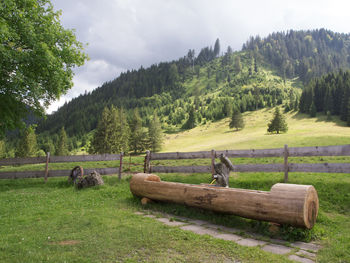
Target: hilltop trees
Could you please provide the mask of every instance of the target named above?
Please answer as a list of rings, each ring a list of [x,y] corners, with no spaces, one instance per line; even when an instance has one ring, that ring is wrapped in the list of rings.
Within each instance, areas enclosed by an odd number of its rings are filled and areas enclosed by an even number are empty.
[[[130,133],[129,142],[130,150],[134,152],[135,154],[144,151],[146,147],[146,143],[145,141],[146,137],[146,133],[143,130],[141,117],[140,117],[138,109],[134,109],[132,118],[129,125],[130,127]]]
[[[281,132],[287,132],[288,130],[288,126],[283,115],[280,112],[279,107],[276,107],[273,118],[268,125],[268,127],[267,131],[271,133],[275,132],[278,134]]]
[[[73,31],[64,29],[59,20],[60,11],[55,12],[50,0],[29,0],[23,1],[7,0],[0,2],[0,25],[1,31],[0,62],[0,137],[4,136],[5,132],[20,127],[24,127],[23,119],[30,113],[42,114],[46,106],[66,92],[73,85],[72,81],[73,73],[72,68],[83,64],[87,57],[82,51],[82,44],[77,41]]]

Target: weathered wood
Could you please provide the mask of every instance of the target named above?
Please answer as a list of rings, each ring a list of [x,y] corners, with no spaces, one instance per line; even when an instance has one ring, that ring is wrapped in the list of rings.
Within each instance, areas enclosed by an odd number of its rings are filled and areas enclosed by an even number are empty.
[[[325,146],[305,147],[290,147],[289,150],[289,155],[290,157],[309,156],[349,156],[350,154],[350,144],[346,145],[330,146]]]
[[[289,157],[310,156],[350,156],[350,145],[340,145],[338,146],[326,146],[304,147],[292,147],[288,148]],[[214,157],[219,157],[220,154],[223,154],[228,157],[233,158],[252,158],[275,157],[282,157],[284,152],[284,148],[276,148],[274,149],[260,149],[238,150],[232,150],[216,151],[216,156]],[[183,152],[161,153],[151,153],[151,160],[159,160],[182,159],[202,159],[211,158],[211,151],[202,151],[198,152]]]
[[[212,177],[215,173],[215,150],[211,150],[211,169]]]
[[[289,172],[302,172],[323,173],[349,173],[350,175],[350,163],[309,163],[311,164],[305,163],[289,163]]]
[[[79,162],[98,161],[107,161],[120,160],[121,155],[119,154],[103,154],[99,155],[85,155],[65,156],[51,156],[50,161],[50,163],[54,163],[71,162]]]
[[[121,180],[122,174],[123,159],[123,157],[124,153],[122,151],[120,154],[120,163],[118,171],[118,179]]]
[[[288,162],[288,158],[289,154],[288,149],[288,145],[285,145],[284,148],[284,154],[283,152],[284,158],[284,183],[287,183],[288,181],[288,169],[289,171]]]
[[[45,163],[46,161],[46,156],[44,157],[35,157],[17,158],[8,158],[0,159],[0,165],[3,166],[14,165],[31,164]]]
[[[145,158],[144,163],[144,173],[149,173],[150,171],[150,163],[151,155],[150,150],[149,152],[147,149]]]
[[[166,173],[211,173],[211,166],[154,166],[150,169],[151,171],[149,172]]]
[[[284,164],[241,164],[239,165],[234,165],[234,172],[284,172]]]
[[[162,182],[159,178],[156,180],[157,175],[143,174],[135,174],[130,181],[130,190],[135,196],[144,197],[154,200],[177,203],[225,213],[233,214],[248,218],[284,224],[289,224],[300,227],[312,228],[316,220],[319,206],[317,193],[314,187],[310,185],[276,184],[272,187],[270,192],[240,189],[219,187],[207,185],[196,185],[168,182]]]
[[[209,151],[202,151],[198,152],[182,152],[162,153],[151,153],[150,158],[150,160],[162,160],[181,159],[202,159],[211,158],[211,152]]]
[[[46,157],[46,163],[45,170],[45,174],[44,178],[46,184],[49,170],[49,168],[50,152],[47,152]]]
[[[40,178],[45,177],[45,172],[43,171],[22,171],[20,172],[0,172],[0,179],[11,179],[30,178]],[[119,168],[92,168],[88,169],[84,169],[84,174],[88,174],[93,172],[94,170],[101,174],[101,175],[105,175],[118,174],[119,170]],[[67,176],[67,178],[71,171],[72,170],[50,170],[48,173],[48,177],[62,177]]]

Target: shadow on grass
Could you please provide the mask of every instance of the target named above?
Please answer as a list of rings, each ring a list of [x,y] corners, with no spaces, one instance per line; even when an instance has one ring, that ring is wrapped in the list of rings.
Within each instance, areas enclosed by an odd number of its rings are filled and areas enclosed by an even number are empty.
[[[325,122],[334,123],[338,126],[343,127],[348,127],[344,121],[340,120],[341,119],[337,116],[335,116],[333,115],[331,120],[327,120],[327,116],[322,113],[318,112],[316,116],[312,118],[316,118],[316,122]],[[308,114],[302,113],[297,113],[291,117],[293,118],[291,119],[300,120],[309,119],[311,118]]]

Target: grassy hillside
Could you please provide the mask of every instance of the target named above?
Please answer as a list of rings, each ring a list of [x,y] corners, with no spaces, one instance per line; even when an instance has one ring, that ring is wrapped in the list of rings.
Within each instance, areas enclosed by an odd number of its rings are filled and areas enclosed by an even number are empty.
[[[163,149],[164,152],[182,151],[195,151],[217,149],[215,150],[234,149],[265,148],[278,148],[287,143],[290,147],[309,146],[318,146],[333,145],[350,144],[350,128],[346,127],[344,123],[333,117],[333,121],[326,121],[326,116],[321,116],[314,118],[309,118],[308,115],[291,112],[285,114],[289,129],[286,134],[267,134],[267,125],[272,117],[273,113],[273,109],[269,108],[251,112],[245,112],[243,115],[245,122],[245,129],[238,131],[233,130],[228,127],[230,119],[226,118],[222,120],[197,127],[193,129],[170,135],[166,135],[165,143]]]

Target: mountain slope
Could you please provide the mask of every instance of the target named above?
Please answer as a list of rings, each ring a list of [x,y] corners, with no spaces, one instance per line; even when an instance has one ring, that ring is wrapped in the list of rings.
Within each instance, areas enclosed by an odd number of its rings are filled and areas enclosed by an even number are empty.
[[[243,46],[243,50],[239,52],[233,52],[229,47],[223,56],[218,57],[218,42],[216,42],[214,50],[210,47],[203,48],[196,57],[193,50],[189,51],[187,55],[175,61],[161,63],[137,70],[127,71],[114,80],[105,83],[99,88],[89,93],[82,95],[61,107],[57,112],[48,116],[46,121],[39,122],[38,133],[51,134],[57,133],[60,128],[64,125],[69,136],[81,137],[95,128],[100,115],[104,107],[112,105],[123,107],[130,117],[134,108],[138,108],[145,126],[156,110],[159,115],[163,128],[169,131],[177,131],[184,126],[190,111],[194,109],[197,124],[219,120],[230,115],[233,107],[239,108],[242,112],[282,104],[288,104],[288,108],[296,108],[299,100],[300,90],[304,85],[298,79],[304,82],[313,77],[336,69],[349,67],[349,35],[340,34],[322,29],[310,31],[289,31],[285,33],[274,33],[264,39],[258,37],[252,38]]]

